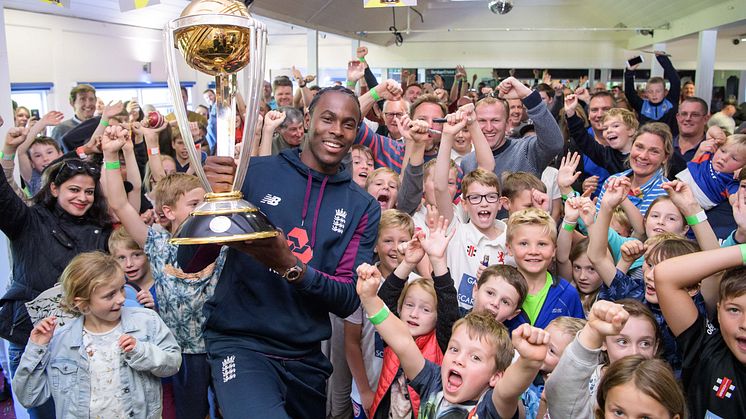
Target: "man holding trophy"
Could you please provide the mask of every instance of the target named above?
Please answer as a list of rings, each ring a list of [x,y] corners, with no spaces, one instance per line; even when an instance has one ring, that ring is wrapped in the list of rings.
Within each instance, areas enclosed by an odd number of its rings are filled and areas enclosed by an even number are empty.
[[[212,379],[222,412],[225,418],[244,418],[260,414],[269,418],[325,418],[326,382],[332,367],[321,351],[320,342],[331,337],[330,312],[344,319],[358,307],[354,271],[359,264],[371,262],[380,216],[380,205],[367,193],[352,182],[350,172],[341,164],[354,140],[362,116],[357,98],[349,89],[337,87],[320,90],[309,106],[310,118],[308,140],[301,150],[291,149],[274,156],[249,159],[263,77],[266,28],[251,18],[245,6],[237,0],[193,0],[179,18],[171,22],[165,32],[170,87],[175,103],[175,115],[197,173],[208,192],[204,203],[197,207],[173,239],[179,247],[179,265],[187,272],[197,272],[213,261],[220,243],[231,245],[215,294],[205,305],[205,336]],[[192,68],[216,76],[217,156],[209,158],[202,171],[180,99],[175,47],[179,49]],[[237,165],[233,158],[236,109],[237,73],[242,70],[247,77],[247,112],[241,156]]]

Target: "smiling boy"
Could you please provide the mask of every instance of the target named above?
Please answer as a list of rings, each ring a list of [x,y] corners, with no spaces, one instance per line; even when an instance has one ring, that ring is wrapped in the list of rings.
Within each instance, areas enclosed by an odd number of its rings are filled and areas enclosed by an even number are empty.
[[[556,250],[556,224],[549,214],[542,210],[534,208],[529,208],[513,213],[507,222],[507,244],[510,254],[514,257],[516,265],[528,284],[528,293],[521,308],[523,312],[505,323],[512,330],[525,322],[544,329],[552,319],[562,316],[584,318],[583,308],[577,292],[565,279],[559,277],[555,278],[548,271]]]
[[[399,357],[405,375],[421,399],[419,418],[434,419],[448,413],[461,417],[498,418],[518,418],[518,408],[519,396],[529,385],[541,366],[546,355],[549,336],[544,330],[524,325],[513,333],[512,344],[506,329],[489,314],[472,313],[456,322],[441,367],[425,360],[404,322],[390,314],[382,300],[376,295],[381,279],[380,274],[375,268],[368,265],[361,265],[358,269],[357,290],[363,306],[380,335]],[[511,365],[514,349],[520,354],[519,358]]]
[[[746,244],[702,252],[693,253],[665,260],[655,267],[655,285],[660,305],[669,327],[675,335],[683,356],[682,379],[687,400],[692,417],[698,419],[743,417],[746,407],[746,273],[743,267]],[[712,322],[700,313],[687,291],[701,282],[703,288],[718,293],[717,316]],[[718,273],[727,268],[720,281]]]

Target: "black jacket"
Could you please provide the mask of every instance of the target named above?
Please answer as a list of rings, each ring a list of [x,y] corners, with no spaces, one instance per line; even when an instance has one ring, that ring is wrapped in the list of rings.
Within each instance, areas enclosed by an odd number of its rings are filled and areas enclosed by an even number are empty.
[[[28,208],[15,194],[4,176],[0,176],[0,229],[10,240],[10,248],[12,259],[12,282],[10,288],[0,301],[0,336],[14,343],[25,345],[29,337],[32,325],[24,303],[31,300],[57,283],[61,274],[72,258],[83,252],[99,250],[106,251],[108,238],[111,232],[110,226],[98,226],[83,218],[73,217],[58,206],[52,209],[38,204]]]

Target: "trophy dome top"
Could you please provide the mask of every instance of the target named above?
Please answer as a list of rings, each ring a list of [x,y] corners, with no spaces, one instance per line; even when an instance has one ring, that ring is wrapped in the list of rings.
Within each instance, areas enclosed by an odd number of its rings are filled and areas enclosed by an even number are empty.
[[[242,2],[235,0],[192,0],[184,9],[181,14],[180,17],[192,16],[206,14],[218,14],[249,17],[250,15],[248,9]]]

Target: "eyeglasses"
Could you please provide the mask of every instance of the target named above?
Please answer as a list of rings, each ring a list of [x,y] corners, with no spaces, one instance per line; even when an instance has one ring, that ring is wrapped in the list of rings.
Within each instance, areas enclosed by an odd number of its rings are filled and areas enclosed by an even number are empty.
[[[703,117],[704,115],[700,113],[695,113],[679,112],[678,115],[685,119],[686,119],[690,117],[693,119],[698,119]]]
[[[398,112],[385,112],[384,115],[385,117],[390,118],[400,118],[405,114]]]
[[[489,193],[487,194],[475,194],[467,195],[466,198],[469,203],[473,205],[477,205],[481,203],[484,198],[488,203],[496,203],[499,199],[499,193]]]
[[[63,183],[61,180],[63,172],[67,172],[65,179],[68,179],[74,176],[70,172],[73,174],[81,174],[86,173],[96,180],[100,178],[100,168],[96,166],[79,159],[66,159],[62,164],[55,177],[54,183],[59,185],[59,184]]]

